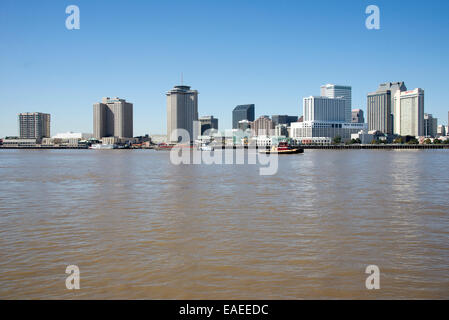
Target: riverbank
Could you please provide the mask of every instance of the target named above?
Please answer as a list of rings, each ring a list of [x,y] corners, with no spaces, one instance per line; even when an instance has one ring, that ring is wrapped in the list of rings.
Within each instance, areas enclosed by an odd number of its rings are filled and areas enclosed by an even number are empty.
[[[408,145],[406,144],[382,144],[378,145],[372,144],[368,144],[364,145],[303,145],[296,147],[304,149],[343,150],[357,150],[361,149],[368,150],[379,150],[383,149],[387,150],[398,149],[420,149],[424,150],[433,149],[449,149],[449,145],[447,144],[436,145],[430,144],[413,145],[413,144]],[[70,150],[89,149],[86,147],[6,147],[0,146],[0,150],[7,150],[22,149],[29,150]],[[138,148],[116,149],[110,149],[113,150],[139,150],[143,149],[147,150],[152,149],[156,150],[169,151],[172,149],[170,148],[159,148],[156,147],[152,148]],[[233,146],[232,149],[265,149],[265,146]],[[232,147],[226,146],[214,146],[215,149],[229,149]]]

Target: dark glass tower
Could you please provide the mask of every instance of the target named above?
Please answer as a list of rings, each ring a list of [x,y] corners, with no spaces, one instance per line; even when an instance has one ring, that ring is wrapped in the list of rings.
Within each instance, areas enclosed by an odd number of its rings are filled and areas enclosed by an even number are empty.
[[[240,121],[244,120],[253,121],[255,120],[255,105],[253,104],[248,104],[246,105],[238,105],[238,106],[234,108],[233,112],[232,123],[232,128],[234,129],[238,129],[239,127],[238,125]]]

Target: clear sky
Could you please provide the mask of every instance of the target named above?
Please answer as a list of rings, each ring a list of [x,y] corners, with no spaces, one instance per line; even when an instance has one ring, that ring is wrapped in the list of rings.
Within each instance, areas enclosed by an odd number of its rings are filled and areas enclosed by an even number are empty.
[[[136,0],[121,1],[105,0],[44,0],[38,1],[0,0],[0,137],[17,134],[17,113],[38,111],[52,114],[52,134],[69,131],[92,132],[92,105],[104,96],[125,98],[134,104],[134,135],[166,133],[166,91],[180,83],[180,73],[184,73],[184,83],[199,91],[199,114],[219,117],[220,129],[231,127],[232,110],[237,104],[256,104],[256,116],[278,114],[301,115],[303,96],[320,95],[320,85],[327,83],[351,85],[353,90],[353,107],[366,110],[366,94],[377,89],[379,83],[387,81],[404,81],[409,89],[420,87],[425,90],[425,111],[439,118],[439,124],[447,122],[449,107],[449,0],[420,1],[348,0],[309,1],[215,0],[166,1]],[[380,7],[381,30],[368,30],[365,26],[365,9],[371,3]],[[81,30],[67,30],[65,7],[73,4],[80,7]]]

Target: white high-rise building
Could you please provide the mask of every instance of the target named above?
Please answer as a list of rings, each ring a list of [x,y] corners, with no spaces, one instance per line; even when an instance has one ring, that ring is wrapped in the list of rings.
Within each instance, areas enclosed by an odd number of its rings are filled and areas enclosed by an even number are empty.
[[[177,129],[185,129],[189,134],[190,141],[194,141],[197,137],[193,136],[198,134],[200,134],[200,127],[196,128],[199,124],[197,123],[198,119],[198,91],[189,89],[192,87],[182,85],[176,86],[171,90],[167,92],[167,142],[174,143],[180,142],[180,137],[175,138],[171,135]]]
[[[303,99],[303,121],[312,121],[316,120],[321,121],[331,121],[346,122],[346,101],[342,98],[332,98],[311,96]]]
[[[394,133],[403,136],[424,136],[424,90],[418,88],[410,91],[396,91],[394,98]]]
[[[345,106],[345,115],[344,122],[350,123],[352,119],[352,90],[351,86],[347,86],[331,84],[327,84],[322,86],[321,87],[321,96],[331,98],[341,98],[346,101]]]
[[[351,140],[351,134],[356,133],[362,130],[367,130],[367,125],[364,123],[352,123],[351,120],[346,121],[346,114],[347,100],[341,97],[331,98],[322,96],[318,97],[311,96],[303,99],[303,122],[299,122],[291,123],[290,136],[298,142],[303,143],[320,143],[323,141],[329,141],[338,136],[344,141]],[[352,111],[351,116],[352,119]]]

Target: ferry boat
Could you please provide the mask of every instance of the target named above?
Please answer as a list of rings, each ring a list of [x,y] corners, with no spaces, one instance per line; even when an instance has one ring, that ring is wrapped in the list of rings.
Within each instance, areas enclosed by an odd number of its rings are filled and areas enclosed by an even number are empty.
[[[280,142],[278,146],[272,146],[271,148],[267,147],[267,149],[263,150],[259,150],[259,153],[272,154],[293,154],[304,153],[304,149],[300,148],[294,148],[290,146],[287,142]]]
[[[92,144],[89,148],[89,149],[102,150],[116,149],[118,147],[114,144]]]

